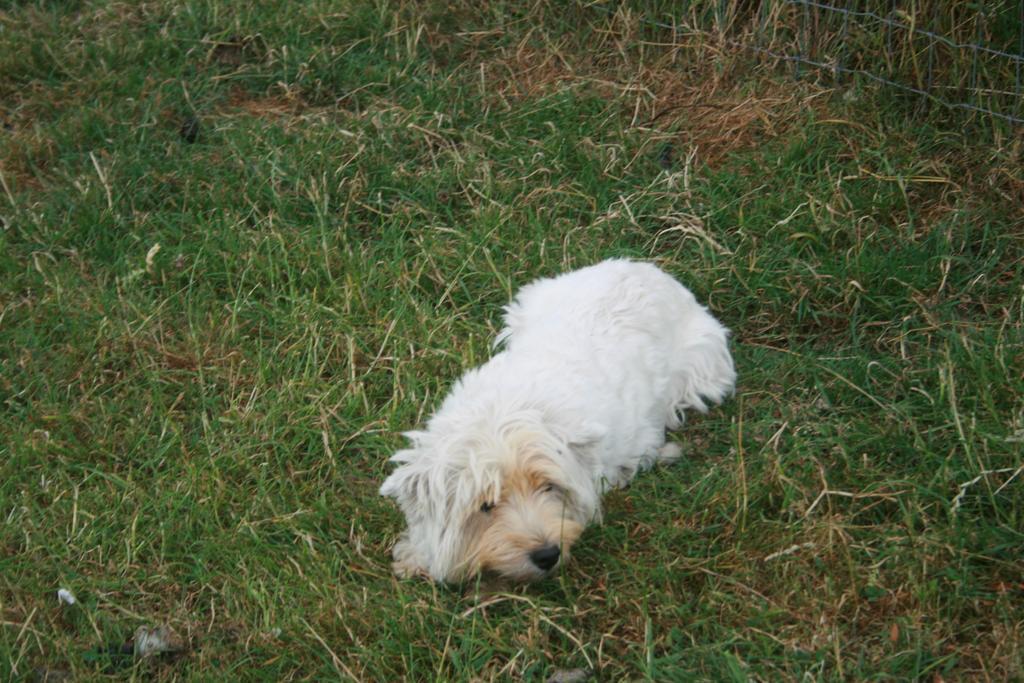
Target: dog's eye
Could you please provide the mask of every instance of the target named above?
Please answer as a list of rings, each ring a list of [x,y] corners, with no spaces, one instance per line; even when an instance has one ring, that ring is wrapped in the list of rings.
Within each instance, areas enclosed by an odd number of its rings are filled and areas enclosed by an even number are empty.
[[[496,504],[489,502],[484,502],[480,507],[480,511],[484,513],[490,513],[494,508]]]
[[[542,488],[542,492],[547,493],[561,493],[562,489],[557,485],[552,483],[548,483]]]

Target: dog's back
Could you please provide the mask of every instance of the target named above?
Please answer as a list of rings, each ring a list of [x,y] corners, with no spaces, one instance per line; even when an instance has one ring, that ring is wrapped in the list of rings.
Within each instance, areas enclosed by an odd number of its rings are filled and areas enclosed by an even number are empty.
[[[667,354],[668,368],[657,359],[657,372],[667,376],[672,387],[671,415],[667,420],[668,428],[679,426],[677,415],[686,409],[707,410],[707,403],[718,404],[733,391],[735,374],[727,343],[728,331],[699,303],[688,289],[654,265],[621,259],[613,259],[552,278],[538,280],[522,288],[505,310],[505,327],[495,341],[510,350],[568,345],[580,345],[597,348],[607,347],[615,357],[629,348],[629,337],[638,335],[645,338],[637,353],[646,353],[653,346]]]
[[[718,404],[734,391],[735,373],[728,347],[728,331],[678,281],[651,264],[616,259],[527,285],[506,308],[505,327],[495,342],[514,355],[565,359],[565,373],[581,373],[585,362],[589,381],[602,377],[592,388],[602,398],[580,397],[580,401],[598,411],[611,400],[614,410],[634,413],[629,423],[645,426],[653,441],[663,442],[662,430],[680,427],[684,409],[707,410],[709,404]],[[622,431],[635,439],[642,435],[632,430]],[[632,451],[638,441],[621,446]]]

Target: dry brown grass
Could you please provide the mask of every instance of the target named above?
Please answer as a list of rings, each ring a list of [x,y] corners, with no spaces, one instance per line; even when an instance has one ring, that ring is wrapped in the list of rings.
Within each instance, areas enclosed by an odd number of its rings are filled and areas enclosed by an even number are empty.
[[[691,60],[693,45],[680,43],[674,46],[652,43],[647,47],[652,56],[639,60],[625,48],[636,31],[635,24],[624,30],[616,22],[606,31],[606,40],[620,48],[595,59],[593,53],[548,41],[523,41],[513,48],[500,49],[495,55],[481,56],[477,64],[486,94],[499,106],[512,109],[528,101],[563,90],[577,90],[615,103],[623,120],[632,128],[664,132],[663,141],[684,150],[696,151],[696,164],[716,166],[732,153],[752,149],[789,131],[796,123],[806,120],[809,111],[824,115],[830,89],[773,78],[754,81],[756,89],[752,89],[748,66],[734,55],[725,61],[708,58]]]
[[[224,113],[230,115],[234,113],[239,113],[248,116],[266,119],[285,119],[298,116],[309,110],[309,106],[295,90],[286,90],[262,94],[255,94],[241,87],[236,87],[231,89],[226,102]]]

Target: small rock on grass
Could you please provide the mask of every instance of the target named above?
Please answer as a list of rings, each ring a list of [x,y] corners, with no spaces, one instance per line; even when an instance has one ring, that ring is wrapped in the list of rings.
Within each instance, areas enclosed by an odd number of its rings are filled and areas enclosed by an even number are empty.
[[[173,658],[187,649],[187,643],[170,626],[164,625],[157,627],[141,626],[137,628],[132,639],[125,642],[108,644],[85,653],[83,660],[100,664],[104,673],[112,673],[132,666],[136,661],[160,655],[165,655]]]
[[[184,640],[169,626],[162,626],[154,628],[142,626],[136,630],[134,638],[134,656],[140,659],[159,654],[169,654],[180,653],[186,649]]]
[[[583,683],[591,679],[593,672],[587,668],[577,668],[575,669],[560,669],[556,670],[546,679],[546,683]]]
[[[62,683],[65,681],[72,681],[73,677],[69,671],[58,669],[52,669],[41,667],[33,670],[30,680],[39,683]]]

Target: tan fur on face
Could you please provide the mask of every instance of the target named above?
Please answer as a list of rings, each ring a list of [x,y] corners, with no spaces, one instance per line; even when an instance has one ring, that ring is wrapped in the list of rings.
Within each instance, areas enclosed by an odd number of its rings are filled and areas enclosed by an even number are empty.
[[[466,560],[464,566],[466,574],[488,571],[519,581],[538,579],[546,574],[529,559],[531,552],[552,545],[560,547],[563,561],[567,558],[569,547],[582,533],[584,526],[575,516],[575,511],[567,494],[558,484],[559,471],[550,460],[535,452],[524,457],[503,473],[499,491],[492,491],[479,502],[495,506],[489,511],[477,511],[470,518],[464,531]]]

